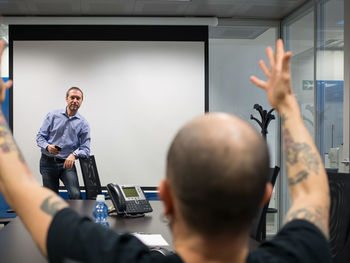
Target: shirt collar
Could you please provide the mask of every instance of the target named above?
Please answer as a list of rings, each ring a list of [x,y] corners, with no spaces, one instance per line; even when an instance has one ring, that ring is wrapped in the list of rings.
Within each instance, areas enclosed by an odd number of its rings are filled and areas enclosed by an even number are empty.
[[[81,119],[81,116],[79,112],[78,112],[73,116],[70,118],[76,118]],[[66,108],[61,110],[61,114],[62,114],[69,118],[69,117],[66,112]]]

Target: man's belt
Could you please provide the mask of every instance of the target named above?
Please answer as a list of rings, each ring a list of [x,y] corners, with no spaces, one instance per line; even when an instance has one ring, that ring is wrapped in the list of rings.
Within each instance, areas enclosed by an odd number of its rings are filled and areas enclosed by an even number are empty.
[[[66,162],[65,161],[65,159],[63,159],[55,157],[51,157],[44,154],[43,155],[42,153],[41,158],[55,162],[60,163]]]

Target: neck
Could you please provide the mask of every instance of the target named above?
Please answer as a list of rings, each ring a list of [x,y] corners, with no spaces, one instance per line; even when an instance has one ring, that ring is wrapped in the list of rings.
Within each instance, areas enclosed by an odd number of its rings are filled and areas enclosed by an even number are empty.
[[[233,237],[207,237],[205,238],[197,234],[179,235],[174,233],[174,240],[176,252],[180,255],[184,262],[199,263],[225,263],[231,262],[242,263],[246,262],[246,260],[248,253],[248,235],[244,234],[238,234]]]
[[[74,116],[77,112],[78,111],[71,111],[67,105],[66,109],[67,115],[70,117]]]

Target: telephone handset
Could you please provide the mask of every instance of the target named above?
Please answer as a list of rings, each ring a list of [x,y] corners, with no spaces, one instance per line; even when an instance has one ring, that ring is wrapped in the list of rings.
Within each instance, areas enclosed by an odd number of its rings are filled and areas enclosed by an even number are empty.
[[[115,208],[117,214],[123,216],[128,216],[133,217],[138,216],[142,216],[146,213],[154,211],[153,210],[149,202],[146,198],[140,186],[123,185],[119,185],[111,183],[107,185],[107,190]]]

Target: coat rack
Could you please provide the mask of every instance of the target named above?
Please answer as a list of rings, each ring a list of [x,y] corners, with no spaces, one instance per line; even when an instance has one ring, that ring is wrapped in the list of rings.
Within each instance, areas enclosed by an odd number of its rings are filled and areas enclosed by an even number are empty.
[[[271,113],[275,110],[273,108],[267,112],[267,111],[262,108],[263,107],[258,104],[254,104],[254,109],[255,109],[259,112],[261,119],[261,121],[260,121],[251,114],[250,117],[250,119],[255,120],[259,125],[261,129],[261,133],[264,139],[266,140],[266,136],[268,132],[268,127],[270,123],[270,121],[275,119],[275,116]]]

